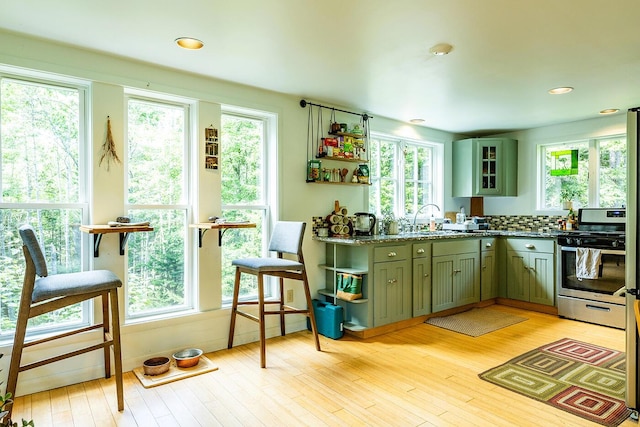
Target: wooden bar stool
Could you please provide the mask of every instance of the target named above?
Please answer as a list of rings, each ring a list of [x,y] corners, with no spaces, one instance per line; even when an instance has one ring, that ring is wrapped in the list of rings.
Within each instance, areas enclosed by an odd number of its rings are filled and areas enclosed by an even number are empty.
[[[278,222],[275,226],[269,245],[269,250],[277,253],[277,257],[237,259],[231,262],[236,268],[228,347],[232,348],[233,344],[236,315],[240,315],[258,323],[260,330],[260,360],[262,369],[266,367],[265,323],[265,315],[280,315],[281,336],[285,336],[285,315],[294,314],[304,314],[309,318],[317,350],[321,351],[313,308],[302,251],[302,244],[306,223],[302,222]],[[284,278],[300,281],[303,286],[307,304],[306,310],[284,305]],[[242,273],[249,274],[257,276],[257,300],[245,301],[239,301],[239,292]],[[264,301],[264,276],[275,276],[279,278],[279,299]],[[244,305],[258,305],[258,316],[237,309]],[[275,310],[265,310],[266,304],[278,304],[279,308]],[[289,254],[297,256],[297,260],[283,258],[283,254]]]
[[[110,347],[113,347],[118,411],[124,411],[122,367],[118,302],[117,289],[123,285],[115,274],[107,270],[98,270],[52,275],[48,275],[46,262],[32,227],[25,224],[18,229],[23,242],[23,251],[26,263],[26,267],[10,365],[6,391],[15,395],[18,373],[95,350],[103,350],[104,358],[105,378],[111,378],[111,364]],[[100,296],[102,304],[102,322],[37,340],[25,342],[25,338],[28,320],[51,311]],[[25,365],[21,365],[21,356],[25,348],[101,328],[102,341],[97,344],[72,351]],[[108,321],[111,314],[111,329]]]

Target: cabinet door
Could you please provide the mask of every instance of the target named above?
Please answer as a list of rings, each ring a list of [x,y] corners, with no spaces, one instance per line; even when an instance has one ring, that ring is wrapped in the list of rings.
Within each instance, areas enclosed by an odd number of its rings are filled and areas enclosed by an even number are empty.
[[[411,318],[411,286],[410,279],[407,275],[409,270],[409,266],[408,261],[393,261],[395,262],[374,263],[374,326],[378,326],[402,320]]]
[[[480,264],[481,274],[481,299],[482,301],[498,297],[498,285],[496,263],[496,256],[495,251],[482,251]]]
[[[463,254],[456,256],[456,262],[454,266],[454,298],[455,306],[460,306],[480,301],[480,283],[479,256],[476,252],[475,254]]]
[[[503,145],[501,139],[480,139],[476,141],[476,151],[477,173],[474,190],[476,195],[502,195],[503,177],[502,166],[503,162],[502,149]]]
[[[554,255],[549,253],[529,253],[529,260],[530,288],[530,302],[553,306],[555,301],[554,270]]]
[[[432,258],[432,312],[436,312],[455,307],[454,282],[454,272],[455,256],[440,256]]]
[[[517,251],[507,251],[507,298],[525,301],[529,301],[529,272],[528,267],[529,253],[525,253]]]
[[[413,263],[413,317],[432,313],[431,312],[431,258],[414,258]]]

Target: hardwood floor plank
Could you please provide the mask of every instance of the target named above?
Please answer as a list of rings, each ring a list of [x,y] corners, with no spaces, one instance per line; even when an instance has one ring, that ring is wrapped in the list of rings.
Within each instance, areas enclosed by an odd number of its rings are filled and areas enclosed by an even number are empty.
[[[536,347],[567,337],[619,350],[625,351],[624,331],[559,318],[553,315],[533,312],[514,307],[495,305],[491,309],[528,318],[522,322],[479,337],[471,337],[423,323],[383,335],[362,339],[346,336],[339,340],[320,337],[322,352],[316,352],[310,331],[302,331],[269,339],[267,343],[267,369],[259,368],[259,344],[251,343],[207,354],[219,370],[146,390],[131,372],[124,373],[125,411],[117,412],[114,379],[101,379],[17,398],[14,409],[14,418],[34,419],[36,426],[141,426],[300,426],[499,426],[537,427],[541,425],[575,427],[595,425],[571,414],[481,380],[477,375]],[[627,419],[621,427],[637,427],[637,423]]]

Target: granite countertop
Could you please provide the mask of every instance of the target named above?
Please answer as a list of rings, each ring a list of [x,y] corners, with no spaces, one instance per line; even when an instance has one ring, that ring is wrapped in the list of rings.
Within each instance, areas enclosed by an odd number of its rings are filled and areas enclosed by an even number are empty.
[[[496,230],[491,230],[477,231],[470,232],[450,231],[443,231],[408,233],[403,233],[396,235],[355,236],[341,237],[322,237],[314,236],[313,240],[321,242],[342,244],[349,245],[360,245],[414,241],[439,240],[465,238],[492,237],[514,237],[537,238],[556,238],[558,233],[554,231],[548,232],[520,231]]]

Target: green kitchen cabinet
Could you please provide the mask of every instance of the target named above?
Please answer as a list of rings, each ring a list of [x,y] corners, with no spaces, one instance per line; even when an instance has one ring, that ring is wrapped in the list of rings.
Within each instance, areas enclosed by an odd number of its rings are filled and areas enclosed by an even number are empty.
[[[492,196],[517,196],[517,140],[505,138],[472,138],[453,142],[452,148],[453,160],[453,178],[452,193],[453,197]]]
[[[410,245],[402,245],[374,247],[373,282],[374,301],[373,306],[373,321],[375,327],[412,318],[412,285],[411,280]]]
[[[553,240],[531,239],[507,239],[507,287],[507,298],[545,305],[551,306],[555,305],[555,253]]]
[[[413,317],[429,314],[431,313],[431,295],[432,291],[431,272],[431,243],[420,242],[412,244],[413,270],[412,268],[413,282]]]
[[[473,303],[480,301],[480,253],[478,239],[464,240],[434,243],[432,249],[432,313]]]
[[[498,284],[496,256],[496,238],[482,238],[480,242],[481,248],[480,266],[481,270],[481,300],[484,301],[498,297]]]

